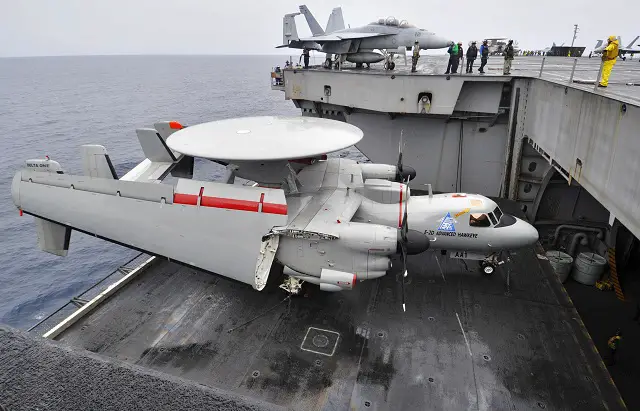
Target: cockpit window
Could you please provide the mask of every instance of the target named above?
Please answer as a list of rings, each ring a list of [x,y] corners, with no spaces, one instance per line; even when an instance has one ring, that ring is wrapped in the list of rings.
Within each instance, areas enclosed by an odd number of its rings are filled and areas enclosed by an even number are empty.
[[[499,222],[503,214],[499,208],[500,207],[496,207],[493,211],[498,222]]]
[[[470,220],[469,225],[472,227],[491,227],[491,223],[487,214],[481,213],[473,213],[475,214],[470,214]]]

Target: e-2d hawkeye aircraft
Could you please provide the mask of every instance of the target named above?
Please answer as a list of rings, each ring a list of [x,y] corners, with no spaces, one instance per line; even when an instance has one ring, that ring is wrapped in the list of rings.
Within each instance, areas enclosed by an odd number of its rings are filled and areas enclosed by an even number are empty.
[[[492,273],[501,251],[530,246],[538,240],[537,231],[526,222],[501,212],[495,202],[483,196],[457,193],[413,196],[406,182],[416,175],[412,168],[403,165],[401,149],[397,165],[361,163],[346,158],[326,158],[325,154],[351,146],[362,138],[363,132],[354,126],[333,120],[304,117],[252,117],[217,121],[184,128],[178,122],[162,122],[136,131],[146,159],[119,179],[105,148],[99,145],[82,145],[84,175],[68,175],[54,160],[27,160],[26,167],[16,173],[12,183],[12,198],[19,211],[35,216],[39,246],[42,250],[62,256],[67,254],[72,229],[240,281],[260,291],[265,287],[273,262],[282,263],[287,279],[280,287],[295,294],[303,281],[316,284],[324,291],[350,290],[357,282],[383,277],[391,267],[390,257],[400,253],[405,277],[407,255],[420,253],[430,248],[450,251],[462,258],[479,259],[486,274]],[[226,164],[224,182],[192,180],[194,156]],[[236,176],[256,182],[254,186],[234,184]],[[160,183],[170,173],[178,177],[175,184]]]
[[[391,70],[396,67],[392,57],[401,50],[411,50],[417,40],[421,49],[437,49],[449,47],[454,42],[423,29],[418,28],[405,20],[399,21],[393,17],[377,20],[365,26],[344,28],[341,9],[334,9],[327,24],[327,31],[323,32],[315,19],[307,7],[302,4],[298,13],[286,14],[283,18],[283,44],[276,48],[286,47],[290,48],[316,50],[328,54],[325,63],[326,69],[331,67],[331,55],[336,54],[335,68],[338,69],[346,61],[356,63],[357,68],[367,64],[379,62],[385,59],[385,55],[373,50],[386,50],[386,55],[391,59],[385,67]],[[302,38],[298,36],[295,20],[295,16],[304,14],[312,32],[312,37]]]

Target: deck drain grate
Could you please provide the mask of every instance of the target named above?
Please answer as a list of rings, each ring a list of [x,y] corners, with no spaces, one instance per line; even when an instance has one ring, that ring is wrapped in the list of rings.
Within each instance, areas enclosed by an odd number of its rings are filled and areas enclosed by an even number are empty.
[[[260,376],[260,372],[256,370],[252,372],[252,377],[255,378],[259,377]]]

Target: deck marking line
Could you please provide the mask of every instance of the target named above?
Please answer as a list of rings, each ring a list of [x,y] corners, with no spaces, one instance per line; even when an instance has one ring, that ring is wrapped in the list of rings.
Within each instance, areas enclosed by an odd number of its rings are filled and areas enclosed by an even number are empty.
[[[446,283],[446,279],[444,275],[443,271],[439,262],[438,256],[434,253],[434,257],[436,261],[438,266],[441,273],[441,275],[445,283]]]
[[[456,311],[456,316],[466,344],[469,352],[469,354],[472,358],[472,354],[469,342],[467,338],[466,333],[463,328],[460,318],[457,312]]]

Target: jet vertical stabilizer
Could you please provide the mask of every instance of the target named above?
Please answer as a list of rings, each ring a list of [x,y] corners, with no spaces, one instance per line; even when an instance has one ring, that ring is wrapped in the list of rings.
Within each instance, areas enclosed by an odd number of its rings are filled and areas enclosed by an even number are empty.
[[[299,7],[300,13],[304,15],[313,36],[323,35],[326,33],[322,29],[317,21],[306,5],[300,5]]]
[[[283,45],[287,45],[291,42],[300,40],[297,31],[295,20],[295,16],[299,15],[301,13],[292,13],[290,14],[286,14],[283,18]]]
[[[339,7],[333,9],[329,17],[326,27],[325,33],[331,33],[336,31],[345,29],[345,27],[341,8]]]
[[[636,38],[630,42],[628,46],[625,48],[629,48],[629,49],[633,47],[634,43],[640,38],[640,36],[636,36]],[[620,41],[620,38],[619,39]]]
[[[60,256],[66,256],[68,252],[71,233],[71,228],[57,223],[36,217],[35,220],[38,246],[43,251]],[[46,159],[34,159],[26,161],[26,169],[43,176],[48,176],[63,175],[64,173],[59,163],[55,161],[51,160],[47,157]],[[13,179],[12,190],[12,197],[15,204],[21,204],[21,195],[18,186],[20,182],[19,172]],[[50,199],[44,199],[44,203]],[[19,208],[22,215],[22,207]]]
[[[83,145],[81,148],[84,175],[89,177],[113,179],[118,179],[115,169],[104,146],[98,145]]]

